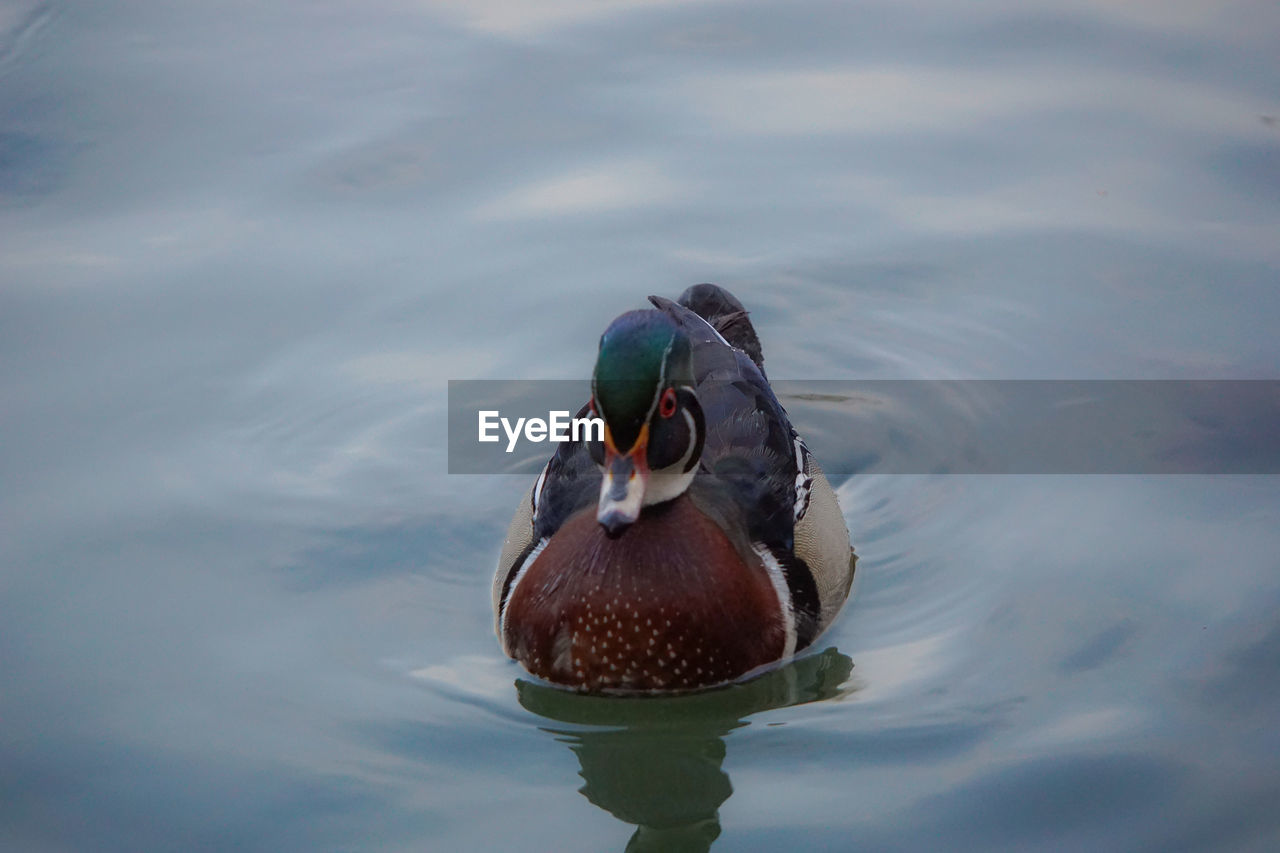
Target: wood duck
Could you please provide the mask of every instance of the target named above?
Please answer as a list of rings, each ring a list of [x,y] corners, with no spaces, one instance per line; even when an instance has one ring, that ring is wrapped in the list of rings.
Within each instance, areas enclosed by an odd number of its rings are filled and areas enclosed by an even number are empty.
[[[856,561],[834,492],[767,383],[759,340],[740,301],[714,284],[691,286],[677,301],[650,296],[654,309],[625,312],[601,336],[590,400],[577,415],[602,417],[605,435],[561,444],[514,515],[500,558],[492,592],[498,634],[504,650],[536,677],[588,692],[662,692],[688,690],[730,682],[804,650],[831,623],[848,597]]]

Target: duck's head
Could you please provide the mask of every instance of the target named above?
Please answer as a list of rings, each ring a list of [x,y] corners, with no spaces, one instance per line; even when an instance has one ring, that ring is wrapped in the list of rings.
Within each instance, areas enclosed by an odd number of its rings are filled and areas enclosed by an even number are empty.
[[[671,318],[659,311],[632,311],[617,318],[602,335],[592,383],[592,409],[605,421],[604,442],[592,443],[592,454],[603,473],[597,519],[611,536],[619,535],[638,518],[643,507],[675,499],[684,492],[693,480],[703,446],[705,421],[694,388],[690,340]]]

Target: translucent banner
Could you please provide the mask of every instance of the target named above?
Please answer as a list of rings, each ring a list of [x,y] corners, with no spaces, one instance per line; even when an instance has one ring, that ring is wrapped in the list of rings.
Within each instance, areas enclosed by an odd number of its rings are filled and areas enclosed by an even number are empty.
[[[771,385],[795,427],[829,475],[836,478],[861,473],[908,474],[1280,474],[1280,380],[866,380],[776,380]],[[589,433],[592,423],[573,423],[591,393],[588,380],[455,380],[449,382],[449,472],[459,474],[536,473],[560,444]]]

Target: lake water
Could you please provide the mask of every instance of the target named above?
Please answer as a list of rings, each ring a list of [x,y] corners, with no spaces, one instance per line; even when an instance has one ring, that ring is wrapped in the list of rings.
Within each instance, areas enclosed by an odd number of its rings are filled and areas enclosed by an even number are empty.
[[[488,587],[504,529],[529,477],[446,474],[446,380],[580,378],[588,374],[599,334],[616,314],[707,279],[729,286],[753,312],[771,377],[785,379],[1275,379],[1280,374],[1280,7],[1273,2],[902,3],[405,0],[198,4],[8,0],[0,5],[0,841],[4,850],[417,850],[1280,849],[1280,479],[1271,476],[895,475],[828,458],[861,562],[851,604],[810,655],[755,682],[698,696],[640,702],[569,695],[528,682],[493,637]]]

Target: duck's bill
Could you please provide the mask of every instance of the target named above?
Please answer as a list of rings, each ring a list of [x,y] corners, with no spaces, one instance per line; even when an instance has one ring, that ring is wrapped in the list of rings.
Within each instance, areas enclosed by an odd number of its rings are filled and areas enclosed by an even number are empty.
[[[639,440],[629,453],[623,454],[617,452],[610,442],[606,442],[606,451],[600,495],[598,505],[597,519],[610,535],[617,535],[639,518],[649,475],[646,459],[646,442]]]

